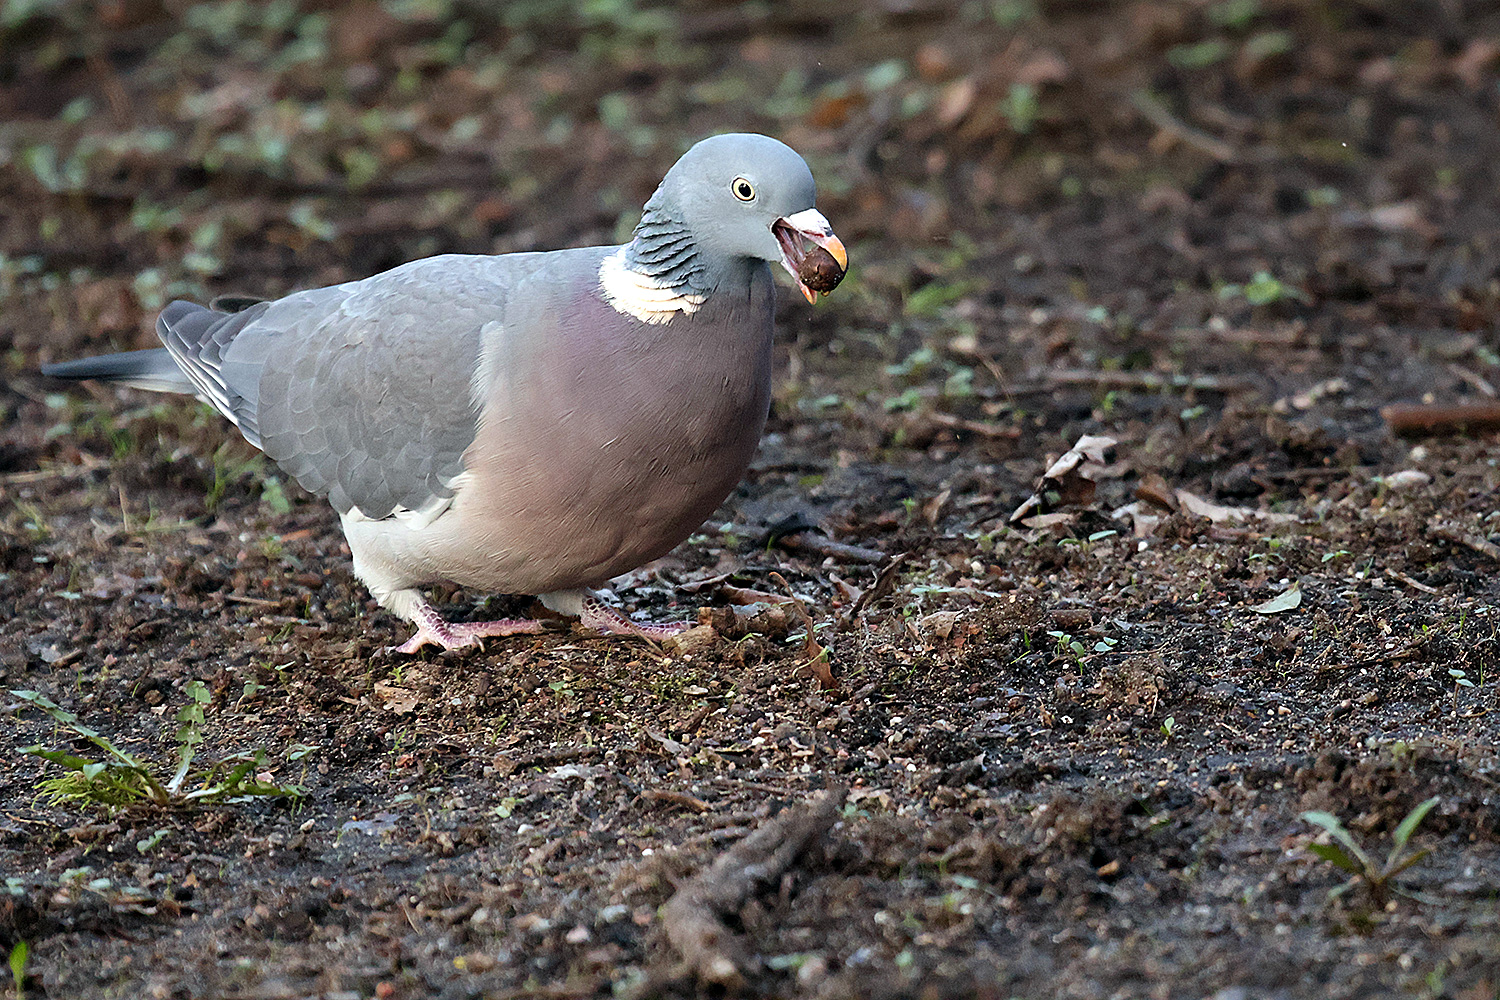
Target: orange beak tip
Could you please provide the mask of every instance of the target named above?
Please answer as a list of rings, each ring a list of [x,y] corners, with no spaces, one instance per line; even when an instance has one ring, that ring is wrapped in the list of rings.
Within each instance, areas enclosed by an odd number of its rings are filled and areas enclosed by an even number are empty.
[[[844,244],[835,236],[830,235],[822,245],[835,259],[845,272],[848,268],[848,259]]]

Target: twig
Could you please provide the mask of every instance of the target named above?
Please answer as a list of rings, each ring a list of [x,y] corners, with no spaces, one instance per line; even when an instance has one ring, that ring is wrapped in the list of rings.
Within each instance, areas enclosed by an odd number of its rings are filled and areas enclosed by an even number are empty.
[[[925,415],[931,422],[943,427],[986,438],[1012,440],[1018,439],[1021,435],[1020,428],[964,418],[941,412],[934,411]]]
[[[1432,595],[1438,595],[1442,592],[1439,589],[1415,579],[1403,572],[1397,570],[1387,569],[1388,576],[1417,590]]]
[[[1465,546],[1496,561],[1500,561],[1500,547],[1479,536],[1466,532],[1454,525],[1444,524],[1433,527],[1432,534],[1436,537]]]
[[[563,747],[540,751],[513,760],[503,759],[496,763],[496,770],[502,778],[524,769],[561,763],[599,754],[601,751],[598,747],[580,746],[578,747]]]
[[[1497,398],[1497,391],[1494,385],[1477,373],[1456,363],[1450,363],[1446,366],[1450,372],[1483,395],[1492,398]]]
[[[788,808],[727,851],[705,871],[684,884],[662,908],[662,924],[670,945],[681,955],[689,972],[701,982],[736,991],[744,985],[744,973],[754,962],[743,943],[725,923],[723,918],[735,916],[760,887],[777,882],[837,821],[848,790],[840,788],[824,792],[817,800],[805,808]]]
[[[223,599],[230,602],[248,605],[256,607],[277,608],[282,605],[283,601],[258,598],[231,593],[223,594]]]
[[[778,537],[776,544],[789,550],[806,552],[846,562],[870,565],[883,565],[890,557],[885,553],[874,549],[838,542],[812,531],[800,531]]]
[[[1405,436],[1460,433],[1464,431],[1477,432],[1500,430],[1500,402],[1491,401],[1465,404],[1428,405],[1394,404],[1382,408],[1381,415],[1394,434]]]
[[[855,620],[864,610],[890,594],[894,589],[895,578],[901,567],[910,556],[910,552],[897,555],[888,562],[878,575],[876,581],[860,595],[843,619],[844,624]]]
[[[1130,95],[1130,103],[1148,122],[1167,134],[1223,163],[1235,163],[1241,158],[1236,150],[1227,143],[1185,123],[1173,115],[1162,102],[1144,90],[1137,90]]]
[[[1223,379],[1210,375],[1168,375],[1152,372],[1076,369],[1064,369],[1047,373],[1046,380],[1053,387],[1061,385],[1089,385],[1098,387],[1148,390],[1187,389],[1225,393],[1243,392],[1251,388],[1247,382]]]

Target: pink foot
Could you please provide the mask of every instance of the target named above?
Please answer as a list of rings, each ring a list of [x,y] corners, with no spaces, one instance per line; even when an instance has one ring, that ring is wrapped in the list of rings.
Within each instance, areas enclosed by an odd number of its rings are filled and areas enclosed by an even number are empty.
[[[661,641],[681,633],[692,627],[695,623],[688,621],[638,623],[628,618],[620,611],[593,594],[587,594],[583,599],[580,624],[603,634],[636,636],[655,641]]]
[[[545,630],[544,622],[528,619],[505,619],[487,622],[465,623],[449,623],[424,601],[416,609],[415,621],[418,630],[408,641],[394,650],[401,654],[414,654],[427,645],[435,645],[445,650],[458,650],[480,645],[482,638],[522,634],[536,634]]]

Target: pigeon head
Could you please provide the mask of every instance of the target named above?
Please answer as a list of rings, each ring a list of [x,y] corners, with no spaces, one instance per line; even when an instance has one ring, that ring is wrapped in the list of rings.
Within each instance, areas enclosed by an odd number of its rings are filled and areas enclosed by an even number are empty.
[[[698,142],[676,162],[648,202],[636,234],[637,241],[656,241],[668,247],[686,235],[701,256],[696,263],[710,270],[748,260],[783,263],[809,301],[817,296],[804,280],[809,242],[833,257],[840,270],[847,267],[846,252],[825,218],[815,208],[816,186],[807,164],[792,148],[771,137],[750,133],[721,134]]]

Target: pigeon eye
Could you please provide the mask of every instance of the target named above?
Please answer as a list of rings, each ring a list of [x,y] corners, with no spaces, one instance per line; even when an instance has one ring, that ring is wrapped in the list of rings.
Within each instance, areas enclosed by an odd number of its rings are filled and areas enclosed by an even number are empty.
[[[739,177],[734,180],[731,185],[731,189],[736,198],[742,201],[747,202],[754,200],[756,193],[754,186],[745,178]]]

